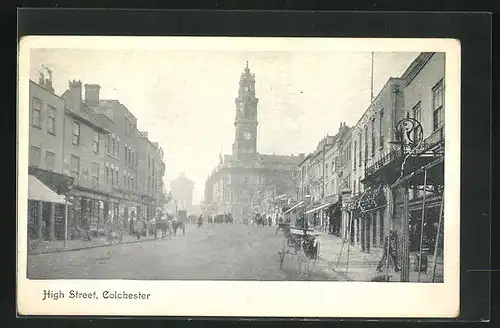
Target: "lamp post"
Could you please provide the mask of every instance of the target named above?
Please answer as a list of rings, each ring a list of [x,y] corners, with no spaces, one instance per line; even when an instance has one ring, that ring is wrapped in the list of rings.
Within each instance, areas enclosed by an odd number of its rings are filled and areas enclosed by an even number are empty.
[[[409,113],[408,115],[396,124],[396,140],[388,143],[400,146],[401,151],[401,155],[406,156],[402,164],[400,176],[396,181],[396,184],[404,175],[404,166],[406,159],[419,145],[423,138],[423,132],[421,124],[418,120],[409,117]],[[410,274],[410,254],[409,215],[409,181],[405,181],[402,187],[398,186],[395,187],[403,191],[403,206],[402,223],[401,227],[402,231],[401,250],[402,257],[401,270],[401,282],[409,282]]]
[[[63,246],[64,250],[67,246],[68,234],[68,198],[70,198],[70,192],[73,186],[74,182],[74,176],[69,184],[65,194],[65,206],[64,225],[64,241]]]
[[[305,201],[303,213],[303,227],[304,229],[308,229],[309,225],[308,218],[306,217],[307,213],[306,215],[307,208],[309,204],[311,197],[310,195],[305,195]]]

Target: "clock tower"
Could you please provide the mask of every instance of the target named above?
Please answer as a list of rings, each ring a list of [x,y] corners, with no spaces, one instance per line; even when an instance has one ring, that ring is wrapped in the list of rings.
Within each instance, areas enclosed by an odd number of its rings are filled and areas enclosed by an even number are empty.
[[[245,69],[240,78],[238,96],[235,100],[236,112],[234,124],[235,126],[235,140],[233,144],[233,155],[238,157],[241,155],[245,156],[256,154],[257,150],[257,127],[258,123],[257,116],[257,106],[258,100],[255,96],[255,74],[251,73],[247,61]]]

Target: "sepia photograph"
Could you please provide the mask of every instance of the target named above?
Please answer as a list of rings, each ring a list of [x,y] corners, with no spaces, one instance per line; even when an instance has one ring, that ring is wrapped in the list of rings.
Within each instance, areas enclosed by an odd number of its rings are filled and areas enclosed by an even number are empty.
[[[459,159],[459,45],[451,40],[420,41],[370,40],[250,38],[157,38],[131,46],[138,38],[95,37],[96,42],[80,41],[79,37],[66,37],[66,43],[48,37],[33,37],[22,50],[19,121],[27,138],[19,149],[19,187],[27,213],[18,216],[18,279],[44,286],[31,293],[38,303],[68,299],[152,300],[161,283],[294,283],[293,291],[303,289],[300,284],[319,282],[339,287],[368,288],[435,286],[458,288],[459,163],[444,162],[445,154]],[[62,288],[58,281],[70,286],[72,281],[91,283],[148,283],[148,289],[100,288]],[[248,284],[240,293],[251,292]],[[326,285],[315,285],[314,290],[321,290]]]

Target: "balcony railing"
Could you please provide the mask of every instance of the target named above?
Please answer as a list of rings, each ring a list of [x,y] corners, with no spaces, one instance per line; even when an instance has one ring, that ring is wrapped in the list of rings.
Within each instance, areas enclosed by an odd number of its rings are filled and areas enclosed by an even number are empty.
[[[392,150],[377,161],[368,167],[365,168],[365,176],[371,175],[372,174],[383,167],[389,163],[393,162],[395,160],[399,157],[400,157],[401,152],[398,150]]]

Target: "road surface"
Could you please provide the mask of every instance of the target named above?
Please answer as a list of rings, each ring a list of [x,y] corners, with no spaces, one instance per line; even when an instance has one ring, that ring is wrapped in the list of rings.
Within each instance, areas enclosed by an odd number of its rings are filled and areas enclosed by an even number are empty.
[[[169,239],[129,244],[122,244],[83,250],[48,254],[32,255],[28,256],[28,279],[110,279],[169,280],[271,280],[275,281],[288,280],[336,280],[324,267],[325,265],[318,262],[315,270],[308,275],[301,275],[297,267],[297,259],[292,256],[285,256],[284,268],[280,269],[278,253],[280,242],[283,237],[275,234],[275,227],[250,227],[238,224],[206,224],[201,228],[187,224],[185,236],[179,235]]]

